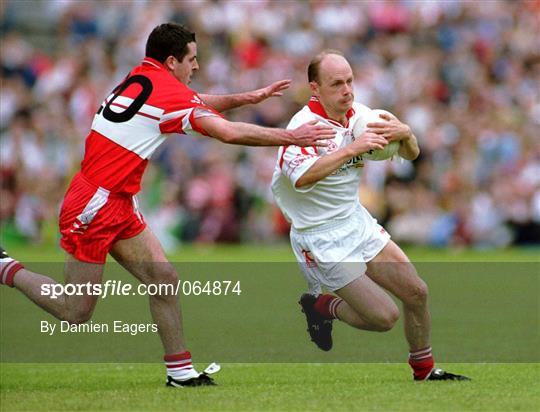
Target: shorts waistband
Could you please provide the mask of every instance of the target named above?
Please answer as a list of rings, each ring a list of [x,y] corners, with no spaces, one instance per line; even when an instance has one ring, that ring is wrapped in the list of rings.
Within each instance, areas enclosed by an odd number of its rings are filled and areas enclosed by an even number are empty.
[[[304,229],[300,229],[291,227],[291,232],[301,234],[305,234],[318,233],[325,232],[343,227],[350,224],[350,220],[351,216],[345,217],[347,218],[333,220],[317,226]]]
[[[131,199],[135,196],[134,195],[127,193],[115,192],[111,192],[111,191],[100,186],[96,184],[86,177],[82,172],[78,172],[75,176],[73,180],[78,179],[82,180],[85,184],[94,188],[97,190],[100,190],[107,193],[108,198],[113,199],[111,198],[122,199]]]

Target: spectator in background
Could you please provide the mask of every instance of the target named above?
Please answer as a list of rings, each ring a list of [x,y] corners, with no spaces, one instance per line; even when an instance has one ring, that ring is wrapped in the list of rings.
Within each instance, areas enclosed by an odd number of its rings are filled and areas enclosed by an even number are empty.
[[[535,1],[369,2],[346,1],[292,2],[119,2],[110,0],[106,2],[43,2],[6,2],[2,16],[0,119],[2,151],[16,113],[46,103],[50,116],[47,145],[66,148],[70,159],[80,158],[84,136],[96,106],[95,96],[101,96],[123,78],[144,48],[144,35],[158,22],[175,18],[199,28],[199,37],[208,47],[201,55],[204,67],[194,86],[212,93],[226,93],[231,90],[255,88],[277,77],[294,79],[291,94],[280,103],[239,110],[232,119],[282,127],[310,93],[304,86],[304,69],[313,51],[329,47],[339,47],[357,68],[354,85],[358,100],[368,106],[388,108],[416,131],[423,154],[414,164],[391,162],[383,166],[368,162],[362,183],[363,193],[369,193],[371,202],[365,203],[373,214],[391,227],[396,240],[423,244],[490,247],[539,242],[540,156],[536,134],[540,123],[540,51],[537,43],[539,3]],[[157,156],[153,165],[171,183],[143,197],[143,207],[159,204],[154,198],[162,197],[180,213],[178,219],[170,219],[178,240],[215,241],[219,239],[201,233],[201,222],[212,213],[209,208],[198,209],[194,220],[188,186],[206,178],[196,163],[214,149],[212,144],[184,140],[163,150],[186,151],[180,167],[170,167],[167,154]],[[243,201],[228,195],[237,239],[276,239],[282,219],[268,220],[275,210],[267,194],[273,165],[260,159],[263,153],[237,148],[229,166],[239,176],[241,170],[258,170],[248,181],[236,179],[230,191],[243,194]],[[32,191],[2,165],[3,186],[11,210]],[[430,226],[421,236],[412,224],[416,202],[430,208],[423,222]],[[50,212],[58,209],[58,197],[39,198],[39,206]],[[413,194],[400,189],[399,182],[412,180]],[[2,212],[2,224],[15,221],[14,212]],[[65,186],[66,175],[56,174],[57,186]],[[176,197],[164,192],[177,186]],[[479,215],[485,206],[491,218]],[[74,164],[69,164],[64,173],[74,170]],[[49,220],[54,213],[46,212],[43,218]]]

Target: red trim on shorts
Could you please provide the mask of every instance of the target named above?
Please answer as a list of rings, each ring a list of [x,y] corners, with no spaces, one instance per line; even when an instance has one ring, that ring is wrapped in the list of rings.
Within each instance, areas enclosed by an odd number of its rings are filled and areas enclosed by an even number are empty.
[[[79,173],[74,178],[64,198],[60,214],[59,223],[61,238],[60,244],[63,249],[77,259],[84,262],[101,264],[105,263],[107,255],[116,241],[134,237],[142,232],[147,225],[137,211],[132,196],[125,194],[119,194],[107,197],[107,200],[91,218],[87,220],[83,217],[81,222],[82,213],[99,189]]]
[[[281,170],[284,162],[284,157],[285,153],[289,146],[284,146],[283,149],[282,156],[281,154],[279,165],[279,166]]]

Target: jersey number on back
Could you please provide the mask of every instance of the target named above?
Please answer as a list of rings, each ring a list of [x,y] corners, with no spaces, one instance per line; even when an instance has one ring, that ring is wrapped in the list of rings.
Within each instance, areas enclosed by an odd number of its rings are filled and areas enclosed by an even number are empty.
[[[101,106],[97,113],[100,114],[103,110],[103,117],[108,120],[115,123],[120,123],[128,121],[134,117],[151,95],[153,88],[151,81],[146,77],[142,75],[135,75],[128,78],[113,90],[114,95],[111,99],[105,106]],[[130,105],[121,112],[116,112],[110,109],[110,107],[118,96],[128,88],[131,84],[137,84],[141,86],[141,90]]]

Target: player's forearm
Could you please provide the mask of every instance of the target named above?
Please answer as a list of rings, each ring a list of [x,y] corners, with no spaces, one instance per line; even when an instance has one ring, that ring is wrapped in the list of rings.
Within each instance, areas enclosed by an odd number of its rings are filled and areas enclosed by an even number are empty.
[[[225,143],[232,144],[254,146],[285,146],[294,144],[294,136],[292,132],[284,129],[262,127],[242,122],[229,123],[227,130],[220,130],[219,136],[214,136]]]
[[[247,104],[251,104],[253,100],[251,92],[246,92],[244,93],[233,94],[223,95],[219,95],[199,94],[199,97],[208,105],[221,112],[233,109]]]
[[[401,157],[407,160],[412,160],[416,159],[419,155],[420,151],[417,140],[413,133],[411,131],[409,138],[400,141],[400,147],[398,153]]]
[[[313,184],[325,178],[338,169],[345,163],[355,156],[355,152],[350,148],[346,147],[335,152],[320,158],[298,179],[295,186],[298,188]]]

